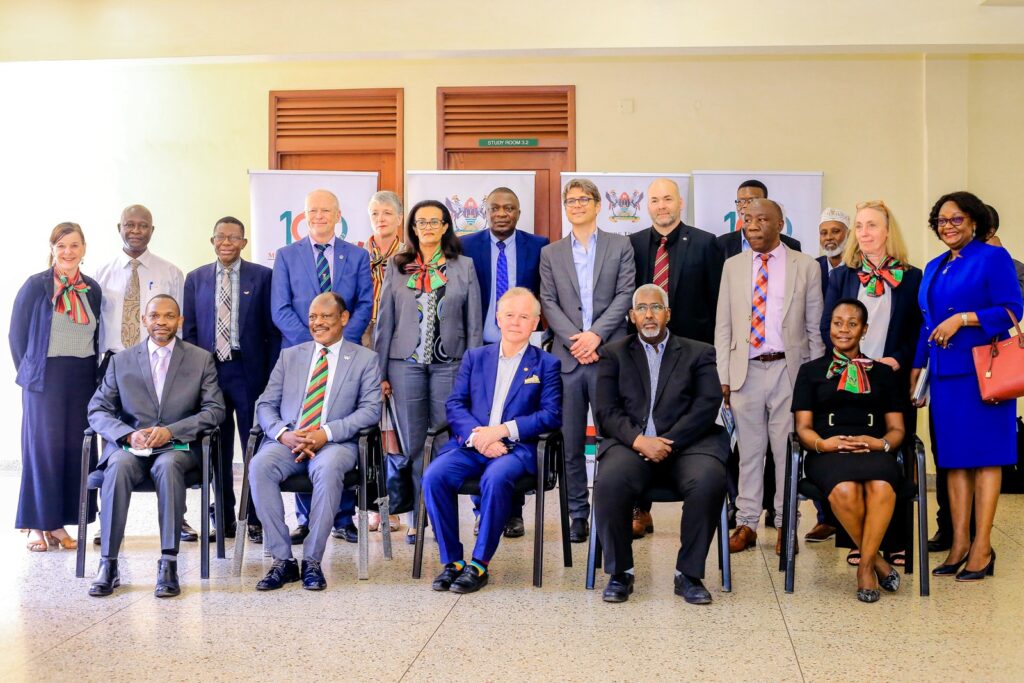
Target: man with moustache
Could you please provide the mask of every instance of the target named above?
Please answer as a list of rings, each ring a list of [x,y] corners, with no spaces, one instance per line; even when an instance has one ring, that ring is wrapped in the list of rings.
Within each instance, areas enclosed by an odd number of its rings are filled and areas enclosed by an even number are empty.
[[[490,191],[485,200],[489,229],[467,234],[460,238],[463,253],[473,260],[480,289],[481,309],[486,312],[483,323],[483,340],[485,344],[496,343],[501,340],[501,332],[497,324],[497,303],[506,292],[515,287],[525,287],[539,298],[540,278],[539,270],[541,249],[549,243],[549,239],[517,229],[521,212],[518,196],[508,187],[500,187]],[[517,495],[504,528],[504,536],[508,538],[522,537],[525,533],[522,509],[525,497]],[[479,497],[473,496],[475,514],[479,509]],[[478,513],[474,530],[478,530],[479,518]]]
[[[713,344],[715,316],[722,269],[724,259],[713,234],[685,224],[681,219],[684,203],[677,184],[669,178],[658,178],[647,187],[647,207],[653,226],[630,235],[630,240],[634,251],[636,288],[652,283],[660,287],[667,295],[673,315],[667,318],[669,330],[672,334],[708,344]],[[633,511],[632,537],[639,538],[653,531],[650,502],[639,501]]]
[[[779,531],[775,552],[781,552],[781,524],[787,442],[794,425],[790,409],[793,388],[800,365],[823,355],[824,348],[819,329],[823,304],[819,267],[812,257],[790,249],[779,240],[784,218],[780,207],[769,199],[755,199],[747,205],[744,215],[745,233],[751,249],[725,261],[718,304],[715,340],[718,369],[724,401],[731,407],[736,424],[739,452],[739,474],[737,526],[729,541],[730,552],[739,552],[756,544],[756,530],[761,516],[766,448],[770,445],[775,463],[775,524]]]
[[[825,208],[819,219],[819,239],[822,255],[817,258],[821,271],[823,296],[827,292],[829,275],[842,261],[842,254],[849,236],[850,222],[850,216],[841,210],[833,208]]]
[[[716,420],[722,398],[715,362],[715,349],[710,345],[668,333],[671,315],[665,290],[657,284],[645,284],[635,291],[629,316],[639,333],[604,345],[598,367],[598,391],[596,417],[603,435],[594,490],[595,519],[604,552],[604,568],[610,577],[602,598],[608,602],[624,602],[633,591],[635,578],[628,510],[653,482],[675,487],[684,500],[685,512],[681,521],[680,543],[673,591],[690,604],[710,604],[712,595],[702,584],[705,563],[726,491],[726,462],[729,452],[729,437]]]

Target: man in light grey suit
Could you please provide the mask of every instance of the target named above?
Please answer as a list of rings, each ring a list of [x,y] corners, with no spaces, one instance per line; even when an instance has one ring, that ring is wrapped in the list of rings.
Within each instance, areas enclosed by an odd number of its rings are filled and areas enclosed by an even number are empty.
[[[563,385],[563,431],[570,518],[570,541],[578,543],[588,540],[590,507],[588,500],[585,449],[588,408],[596,398],[597,363],[601,345],[627,334],[626,314],[630,308],[635,276],[634,254],[629,239],[622,235],[602,231],[597,228],[597,217],[601,207],[600,193],[595,184],[586,179],[571,179],[561,193],[566,215],[572,226],[571,234],[541,249],[540,268],[542,310],[554,336],[552,352],[561,362]]]
[[[762,508],[764,458],[769,443],[775,464],[775,524],[779,532],[775,552],[780,551],[787,438],[794,428],[791,407],[793,387],[801,364],[822,356],[824,347],[818,327],[823,310],[820,266],[812,257],[787,247],[780,239],[784,218],[780,207],[770,199],[754,199],[744,209],[745,235],[752,249],[725,260],[716,317],[715,342],[718,368],[725,404],[731,408],[736,424],[740,461],[737,504],[737,526],[729,540],[730,552],[738,552],[756,544],[756,532]]]
[[[98,597],[110,595],[120,582],[117,557],[123,535],[132,491],[150,476],[157,492],[162,554],[158,564],[156,597],[169,597],[180,594],[176,563],[185,504],[185,473],[199,465],[196,456],[186,447],[204,431],[217,427],[224,417],[224,405],[212,354],[175,337],[182,319],[177,301],[169,295],[161,294],[150,299],[141,317],[150,338],[112,357],[102,382],[88,406],[89,424],[106,442],[97,468],[105,471],[101,490],[101,558],[99,570],[88,594]]]
[[[256,415],[266,437],[251,463],[249,477],[255,508],[264,526],[264,540],[274,560],[269,573],[256,585],[257,590],[273,590],[300,579],[300,569],[292,555],[280,486],[288,477],[307,471],[313,485],[309,518],[309,535],[304,539],[301,577],[304,589],[321,590],[327,586],[320,565],[343,490],[344,476],[357,465],[358,431],[377,423],[381,413],[380,371],[376,353],[342,337],[349,317],[343,297],[336,292],[326,292],[315,297],[309,307],[308,323],[313,340],[282,350],[264,392],[257,401]]]

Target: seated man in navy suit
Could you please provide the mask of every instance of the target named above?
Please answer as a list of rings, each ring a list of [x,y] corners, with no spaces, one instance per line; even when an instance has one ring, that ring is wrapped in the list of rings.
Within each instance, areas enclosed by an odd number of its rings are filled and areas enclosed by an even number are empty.
[[[529,337],[540,321],[540,303],[528,289],[518,287],[508,290],[498,302],[498,326],[501,331],[501,342],[466,351],[446,408],[453,437],[425,471],[422,484],[426,507],[438,540],[443,570],[433,583],[433,590],[472,593],[486,585],[489,579],[488,566],[500,540],[513,500],[515,481],[524,475],[536,475],[537,436],[561,426],[562,389],[559,359],[529,344]],[[457,493],[464,480],[479,477],[481,492],[479,532],[470,562],[466,563],[459,538]]]

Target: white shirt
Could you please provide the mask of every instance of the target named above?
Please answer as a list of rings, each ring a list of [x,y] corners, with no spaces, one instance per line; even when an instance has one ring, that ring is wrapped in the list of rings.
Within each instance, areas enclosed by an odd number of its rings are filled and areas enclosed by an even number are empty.
[[[303,400],[314,370],[319,361],[321,350],[327,348],[328,375],[325,387],[324,400],[319,428],[323,429],[328,441],[333,441],[333,436],[325,421],[328,413],[332,386],[339,360],[340,349],[344,339],[340,339],[329,347],[316,343],[307,372],[306,379],[303,389]],[[279,440],[281,435],[289,429],[283,427],[275,436],[275,440]]]
[[[870,358],[877,359],[883,358],[886,339],[891,318],[892,300],[891,288],[886,284],[883,288],[883,294],[877,297],[867,296],[867,289],[863,286],[859,287],[857,299],[863,303],[867,309],[869,322],[868,331],[861,341],[860,347],[862,354]]]
[[[501,420],[504,410],[504,406],[515,376],[524,355],[529,345],[528,341],[516,354],[510,357],[505,357],[501,346],[502,342],[497,342],[499,346],[499,352],[493,399],[488,422],[488,426],[495,426],[503,424],[508,428],[510,441],[519,441],[518,427],[514,419],[503,423]],[[466,443],[467,447],[472,447],[473,435],[471,434]]]
[[[172,355],[176,340],[175,336],[167,345],[162,347],[155,343],[152,339],[148,339],[147,344],[153,381],[156,392],[158,403],[162,403],[162,395],[166,380],[166,376],[169,365],[170,356]]]
[[[122,251],[112,261],[104,265],[97,271],[95,278],[102,288],[102,305],[100,319],[99,345],[101,355],[107,351],[119,352],[124,350],[121,340],[124,295],[131,277],[131,258]],[[184,275],[178,267],[147,250],[139,258],[140,311],[144,312],[151,298],[157,294],[172,295],[181,307],[183,299]],[[139,342],[146,338],[146,327],[139,322],[140,333]]]

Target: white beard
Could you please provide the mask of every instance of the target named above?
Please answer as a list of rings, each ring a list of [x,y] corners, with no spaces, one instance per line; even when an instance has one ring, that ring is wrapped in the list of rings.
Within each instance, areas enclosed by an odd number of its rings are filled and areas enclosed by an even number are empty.
[[[822,253],[826,256],[830,258],[835,258],[840,256],[843,252],[845,247],[845,243],[839,245],[833,249],[822,249]]]

